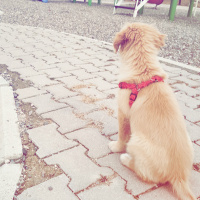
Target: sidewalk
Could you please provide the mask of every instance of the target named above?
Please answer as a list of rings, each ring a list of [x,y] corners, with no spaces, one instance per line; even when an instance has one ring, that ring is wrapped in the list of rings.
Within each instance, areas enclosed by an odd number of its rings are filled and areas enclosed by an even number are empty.
[[[36,157],[47,165],[59,168],[60,174],[24,190],[16,199],[21,200],[65,199],[74,200],[108,200],[113,199],[120,200],[124,199],[129,200],[139,199],[144,200],[172,200],[177,199],[169,185],[159,186],[142,182],[135,174],[120,164],[119,159],[120,154],[111,153],[108,147],[109,140],[116,140],[118,128],[117,116],[116,92],[118,84],[117,78],[118,70],[118,55],[114,55],[112,44],[78,36],[45,29],[0,23],[0,64],[6,64],[9,71],[20,73],[21,80],[33,82],[24,88],[16,90],[18,97],[24,104],[29,103],[34,108],[41,121],[50,120],[37,126],[34,121],[27,130],[28,136],[36,148]],[[200,87],[199,76],[200,70],[189,66],[180,67],[181,63],[174,63],[161,58],[162,67],[169,73],[169,82],[175,93],[186,120],[187,128],[195,150],[194,164],[200,163]],[[200,197],[200,172],[193,170],[190,178],[191,188],[196,197]],[[33,178],[28,176],[25,180]],[[23,144],[23,150],[27,146]],[[25,165],[23,170],[27,170]],[[28,114],[33,115],[32,111]]]

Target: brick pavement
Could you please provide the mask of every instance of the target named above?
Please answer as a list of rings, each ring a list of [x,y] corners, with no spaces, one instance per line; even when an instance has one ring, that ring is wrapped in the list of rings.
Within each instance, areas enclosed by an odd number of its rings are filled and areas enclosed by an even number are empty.
[[[19,94],[18,98],[25,102],[29,102],[36,107],[36,112],[44,118],[50,118],[53,123],[32,129],[27,131],[31,140],[38,148],[36,153],[38,157],[43,158],[47,164],[58,164],[64,173],[59,176],[28,189],[18,196],[18,200],[39,199],[67,199],[91,200],[124,199],[140,199],[144,200],[159,199],[177,199],[168,185],[160,186],[144,183],[132,172],[120,164],[119,159],[120,154],[115,154],[111,153],[107,146],[110,140],[117,140],[117,106],[116,99],[118,64],[117,56],[112,52],[112,45],[107,43],[64,33],[44,29],[6,24],[0,23],[0,63],[7,65],[9,70],[18,72],[23,79],[32,81],[32,86],[15,91]],[[194,162],[200,163],[200,88],[199,76],[197,72],[179,68],[178,66],[167,63],[162,63],[163,68],[169,73],[169,83],[174,90],[186,121],[187,128],[195,149],[195,157]],[[200,173],[193,170],[191,176],[191,187],[195,194],[195,196],[200,198]]]

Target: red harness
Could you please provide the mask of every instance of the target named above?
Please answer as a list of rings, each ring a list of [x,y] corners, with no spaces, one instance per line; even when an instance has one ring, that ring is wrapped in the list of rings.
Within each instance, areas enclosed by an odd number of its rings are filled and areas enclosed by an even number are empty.
[[[146,87],[152,83],[159,82],[163,82],[163,79],[161,77],[157,76],[153,76],[150,80],[143,82],[139,84],[131,84],[124,82],[120,82],[119,84],[119,88],[122,89],[131,89],[132,91],[130,95],[130,98],[129,103],[130,107],[131,107],[133,103],[136,99],[139,91],[143,88]]]

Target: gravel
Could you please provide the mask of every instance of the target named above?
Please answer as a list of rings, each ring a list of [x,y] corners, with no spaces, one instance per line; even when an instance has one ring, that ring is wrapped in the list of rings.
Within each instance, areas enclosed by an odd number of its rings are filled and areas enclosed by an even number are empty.
[[[86,4],[81,2],[73,3],[68,0],[51,0],[47,3],[42,3],[41,1],[23,0],[0,0],[0,10],[5,13],[1,16],[1,22],[6,23],[23,25],[46,28],[69,33],[75,34],[108,42],[112,42],[116,32],[119,31],[123,24],[127,22],[141,22],[155,24],[161,32],[167,35],[166,46],[161,51],[159,56],[194,66],[200,67],[200,13],[198,9],[195,17],[189,18],[187,16],[188,8],[184,9],[183,7],[177,9],[175,20],[172,22],[168,20],[169,5],[161,6],[156,10],[151,7],[145,7],[143,16],[138,16],[134,19],[130,13],[134,11],[118,9],[118,14],[114,15],[112,14],[113,10],[113,5],[104,4],[100,5],[93,3],[91,7]],[[102,0],[104,3],[106,0]]]

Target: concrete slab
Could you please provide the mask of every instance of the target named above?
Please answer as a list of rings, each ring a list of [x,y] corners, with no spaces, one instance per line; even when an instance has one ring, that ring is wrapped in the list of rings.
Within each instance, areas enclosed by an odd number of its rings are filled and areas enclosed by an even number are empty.
[[[59,176],[46,181],[40,184],[33,187],[29,188],[23,192],[23,193],[18,196],[18,200],[56,200],[54,199],[63,200],[67,200],[65,199],[74,200],[78,200],[78,197],[68,188],[68,184],[70,180],[66,175],[63,174]]]
[[[4,163],[5,160],[21,158],[22,154],[22,147],[20,135],[17,122],[18,122],[17,114],[15,109],[15,103],[13,95],[13,91],[11,87],[7,86],[2,86],[4,87],[0,87],[0,138],[0,165]]]
[[[0,77],[0,87],[5,86],[9,86],[9,84],[1,75]]]
[[[18,181],[21,174],[22,166],[19,164],[4,164],[4,165],[0,167],[0,188],[1,200],[13,200],[13,198],[15,191],[16,190]]]

